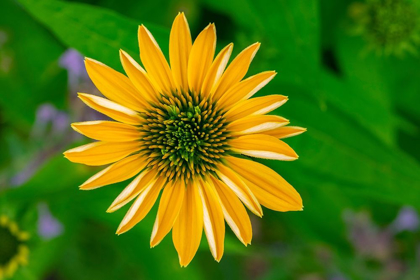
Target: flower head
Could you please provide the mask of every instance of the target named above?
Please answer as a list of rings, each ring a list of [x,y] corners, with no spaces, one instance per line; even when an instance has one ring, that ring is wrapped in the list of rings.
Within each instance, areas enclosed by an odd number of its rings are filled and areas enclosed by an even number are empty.
[[[354,2],[349,8],[349,14],[355,23],[355,32],[363,35],[369,43],[369,48],[376,50],[376,53],[388,55],[393,54],[400,56],[406,52],[417,53],[416,49],[420,42],[420,24],[418,7],[415,2],[408,0],[366,0],[366,3]]]
[[[0,215],[0,220],[0,279],[12,277],[19,266],[27,264],[27,260],[29,251],[26,245],[26,241],[27,241],[29,237],[28,233],[21,231],[16,223],[12,221],[5,215]]]
[[[262,205],[277,211],[302,210],[302,202],[298,193],[278,173],[248,157],[284,160],[296,160],[298,155],[281,139],[299,134],[306,130],[300,127],[284,126],[290,122],[279,116],[265,115],[285,103],[287,98],[281,95],[250,98],[276,75],[275,71],[268,71],[243,79],[260,45],[256,43],[243,50],[227,67],[234,44],[229,44],[219,52],[215,58],[216,32],[214,24],[209,24],[192,43],[189,26],[182,12],[175,18],[170,36],[170,67],[152,34],[142,24],[138,32],[141,59],[144,68],[125,52],[120,50],[121,62],[128,77],[92,59],[85,60],[88,73],[94,83],[106,98],[85,94],[78,95],[86,104],[117,121],[94,121],[71,124],[75,130],[91,138],[99,141],[69,150],[64,155],[71,161],[95,166],[112,164],[83,183],[80,189],[89,190],[125,180],[136,176],[109,207],[108,212],[113,212],[134,200],[118,229],[118,234],[128,231],[146,216],[162,191],[160,202],[150,244],[154,248],[172,228],[173,241],[182,266],[188,265],[197,251],[204,228],[212,254],[218,262],[224,251],[225,220],[239,239],[245,245],[250,244],[252,236],[251,223],[244,205],[257,216],[262,216]]]

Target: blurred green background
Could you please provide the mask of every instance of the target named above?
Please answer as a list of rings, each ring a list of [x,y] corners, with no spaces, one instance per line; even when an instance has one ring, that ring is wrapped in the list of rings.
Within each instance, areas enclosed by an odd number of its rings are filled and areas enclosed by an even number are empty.
[[[35,0],[0,0],[0,213],[8,216],[31,234],[29,264],[18,269],[13,279],[81,280],[86,279],[327,279],[420,279],[420,237],[418,211],[420,207],[420,61],[419,54],[420,30],[419,3],[415,1],[393,0],[337,1],[319,0],[165,0],[143,1],[85,0],[73,1]],[[194,260],[187,268],[181,269],[170,236],[154,249],[148,247],[156,210],[130,232],[117,237],[114,233],[125,211],[109,214],[104,212],[127,182],[88,192],[80,192],[77,187],[98,169],[70,163],[61,155],[65,149],[88,141],[70,130],[70,122],[102,118],[76,99],[76,92],[98,93],[84,71],[83,56],[89,56],[122,71],[117,50],[122,48],[138,59],[137,26],[142,23],[150,29],[167,55],[170,25],[179,10],[186,13],[193,37],[210,22],[216,23],[219,50],[231,41],[235,43],[234,54],[257,40],[262,46],[253,63],[249,75],[264,70],[276,70],[280,74],[258,95],[281,94],[289,96],[289,101],[275,112],[291,120],[291,124],[309,128],[303,135],[286,140],[301,157],[295,162],[264,161],[286,178],[302,195],[305,207],[303,212],[280,213],[266,210],[263,219],[252,217],[254,236],[251,246],[245,247],[227,230],[225,255],[220,263],[214,261],[204,240]]]

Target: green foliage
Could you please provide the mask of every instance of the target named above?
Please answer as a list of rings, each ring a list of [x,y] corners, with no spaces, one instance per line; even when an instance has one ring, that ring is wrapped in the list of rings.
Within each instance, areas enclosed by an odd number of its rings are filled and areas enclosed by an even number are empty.
[[[203,28],[208,20],[216,22],[219,35],[225,27],[230,33],[218,41],[218,50],[224,45],[227,37],[235,43],[235,52],[257,40],[263,43],[249,74],[268,69],[276,69],[280,75],[257,94],[283,94],[289,96],[289,102],[274,112],[291,120],[291,124],[309,128],[305,134],[286,140],[301,157],[295,162],[263,161],[284,177],[301,193],[305,207],[303,212],[279,213],[264,209],[264,219],[253,218],[254,238],[251,246],[244,248],[227,229],[226,252],[220,264],[213,262],[204,239],[196,258],[187,269],[179,268],[177,256],[169,235],[157,248],[149,249],[149,240],[156,213],[156,206],[144,221],[124,235],[115,237],[114,233],[127,208],[110,215],[104,212],[127,182],[121,183],[92,192],[81,192],[76,188],[98,169],[69,163],[61,153],[74,137],[66,131],[66,141],[57,140],[51,153],[37,155],[43,160],[32,178],[17,189],[0,185],[0,204],[7,200],[7,206],[0,209],[12,214],[34,212],[39,203],[46,203],[54,215],[65,227],[64,234],[50,241],[36,240],[29,265],[17,277],[21,279],[39,279],[47,276],[59,279],[216,279],[292,279],[313,275],[323,278],[343,275],[355,279],[375,279],[377,269],[370,263],[364,263],[353,243],[349,242],[349,225],[343,217],[346,210],[371,212],[374,222],[390,229],[398,208],[407,204],[420,208],[420,158],[419,61],[417,57],[381,57],[365,51],[370,42],[351,34],[351,20],[347,18],[351,1],[336,2],[311,0],[246,1],[160,1],[153,3],[134,1],[116,3],[107,0],[91,1],[95,6],[89,4],[49,0],[6,0],[0,4],[0,135],[0,146],[14,147],[17,152],[0,153],[0,184],[16,173],[9,162],[19,154],[30,155],[33,151],[30,135],[37,107],[45,101],[70,112],[77,118],[84,116],[67,96],[67,73],[57,65],[59,57],[67,48],[76,49],[85,56],[96,59],[120,71],[119,49],[125,50],[138,60],[137,28],[143,23],[153,34],[167,56],[168,51],[169,25],[176,13],[176,9],[185,10],[193,31]],[[403,238],[399,261],[413,268],[415,238],[408,233]],[[2,64],[7,57],[12,57],[11,69],[3,72]],[[418,271],[407,269],[407,279]],[[37,219],[31,218],[23,222],[34,225]],[[7,35],[6,43],[1,43],[2,31]],[[379,270],[387,268],[381,262]],[[31,231],[37,235],[35,225]]]
[[[152,33],[158,42],[166,42],[169,33],[166,29],[148,24],[140,21],[136,21],[125,18],[111,11],[77,3],[68,3],[57,1],[50,1],[24,0],[19,2],[38,20],[47,26],[63,43],[76,49],[86,56],[106,63],[115,69],[122,70],[118,54],[120,49],[124,50],[134,57],[138,57],[137,29],[139,24],[145,24]]]
[[[38,24],[31,18],[27,14],[18,4],[10,0],[6,0],[0,2],[0,59],[1,63],[0,78],[1,89],[0,102],[0,106],[3,117],[12,123],[16,126],[26,126],[26,130],[32,124],[35,118],[35,112],[38,105],[47,101],[55,104],[60,107],[64,107],[65,97],[64,93],[66,88],[66,72],[58,67],[58,59],[65,47],[58,42],[50,35],[48,31]]]

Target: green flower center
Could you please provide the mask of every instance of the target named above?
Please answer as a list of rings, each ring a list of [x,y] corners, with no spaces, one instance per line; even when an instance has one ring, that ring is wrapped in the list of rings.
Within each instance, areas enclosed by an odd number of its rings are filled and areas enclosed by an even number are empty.
[[[392,44],[399,44],[399,43],[409,39],[417,27],[417,15],[412,6],[408,2],[399,0],[384,0],[373,4],[370,9],[371,21],[368,27],[379,44],[383,45]]]
[[[350,15],[357,25],[358,32],[364,33],[366,37],[377,50],[382,50],[385,54],[389,54],[393,53],[399,55],[407,51],[414,53],[416,52],[415,46],[420,44],[420,24],[418,7],[412,2],[408,0],[366,0],[366,3],[360,3],[356,2],[351,5],[349,9]]]
[[[0,224],[0,241],[1,239],[0,246],[0,267],[4,266],[10,262],[13,258],[15,256],[18,254],[18,249],[21,244],[21,243],[17,238],[16,236],[12,234],[12,233],[8,227],[4,227]]]
[[[196,175],[205,175],[215,170],[217,165],[230,149],[227,143],[230,134],[226,129],[227,123],[224,117],[224,112],[217,107],[216,103],[200,94],[196,94],[189,92],[176,92],[169,96],[161,95],[158,103],[152,104],[152,109],[142,114],[144,122],[139,129],[144,133],[142,151],[148,158],[148,167],[158,168],[159,172],[170,180],[181,177],[185,179],[191,178]]]

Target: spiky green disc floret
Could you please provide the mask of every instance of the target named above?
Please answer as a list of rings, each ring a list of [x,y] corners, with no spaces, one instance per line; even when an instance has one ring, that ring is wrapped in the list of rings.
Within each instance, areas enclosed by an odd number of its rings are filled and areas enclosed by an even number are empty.
[[[157,103],[152,104],[152,108],[142,114],[144,121],[140,128],[144,134],[141,153],[145,154],[148,159],[148,167],[158,168],[159,172],[168,178],[168,180],[181,177],[185,179],[189,179],[196,175],[204,176],[215,171],[216,166],[229,151],[228,141],[229,135],[226,129],[227,123],[224,117],[224,113],[211,98],[206,98],[199,94],[188,92],[174,92],[171,96],[161,95]]]

